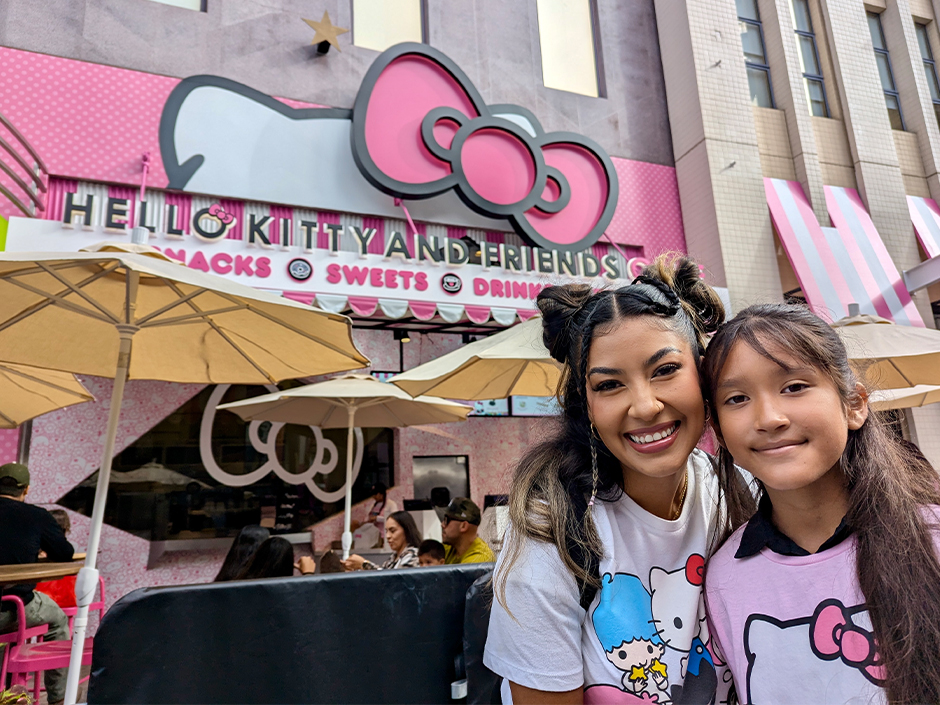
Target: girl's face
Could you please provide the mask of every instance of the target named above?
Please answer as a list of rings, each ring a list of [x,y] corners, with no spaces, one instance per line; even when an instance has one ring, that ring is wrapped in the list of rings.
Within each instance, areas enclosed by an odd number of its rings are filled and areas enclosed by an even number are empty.
[[[686,467],[688,457],[700,439],[704,428],[705,413],[698,372],[689,342],[653,315],[619,320],[610,330],[594,337],[588,357],[587,374],[587,397],[591,418],[603,443],[622,464],[627,485],[631,473],[660,478],[675,475]]]
[[[793,491],[811,486],[832,471],[838,471],[837,464],[846,446],[849,430],[859,429],[868,417],[867,404],[863,402],[858,409],[847,409],[834,382],[826,375],[782,350],[769,348],[769,353],[786,365],[785,369],[744,343],[735,343],[717,379],[715,399],[720,437],[737,464],[749,471],[769,489],[779,491]]]
[[[390,547],[396,554],[401,552],[406,546],[406,538],[405,533],[400,524],[393,519],[387,518],[385,522],[385,526],[386,538]]]

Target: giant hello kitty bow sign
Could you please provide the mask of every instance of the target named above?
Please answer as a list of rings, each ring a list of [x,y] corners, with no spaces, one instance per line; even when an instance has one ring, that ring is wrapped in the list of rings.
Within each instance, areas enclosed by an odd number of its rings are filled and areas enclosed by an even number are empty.
[[[563,251],[584,250],[599,239],[613,216],[618,196],[617,176],[612,161],[600,146],[584,136],[566,132],[546,133],[532,113],[516,105],[487,105],[468,77],[447,56],[425,44],[397,44],[379,56],[365,76],[352,110],[329,108],[295,108],[247,86],[216,76],[193,76],[182,81],[171,93],[164,107],[160,127],[161,154],[172,188],[221,196],[396,218],[402,215],[394,199],[409,199],[409,210],[416,219],[484,229],[504,229],[506,222],[533,245]]]
[[[610,158],[596,143],[578,134],[565,132],[545,133],[531,112],[515,105],[487,105],[464,72],[444,54],[424,44],[406,43],[390,48],[373,63],[362,84],[353,111],[352,149],[359,168],[375,187],[399,198],[421,199],[454,190],[468,207],[486,216],[509,219],[516,231],[538,246],[561,250],[584,249],[601,237],[615,210],[618,188],[616,173]]]

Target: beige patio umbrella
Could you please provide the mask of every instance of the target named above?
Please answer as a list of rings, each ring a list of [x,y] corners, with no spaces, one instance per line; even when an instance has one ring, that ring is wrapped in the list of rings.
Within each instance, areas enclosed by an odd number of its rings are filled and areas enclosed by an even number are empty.
[[[832,324],[844,343],[851,363],[865,378],[868,383],[879,389],[892,389],[917,385],[940,385],[940,331],[933,329],[899,325],[880,317],[868,315],[853,315],[839,320]]]
[[[69,406],[95,399],[72,374],[55,370],[44,369],[23,365],[0,363],[0,428],[13,429],[32,418]]]
[[[873,409],[881,411],[920,407],[940,401],[940,386],[922,385],[917,386],[873,391],[868,400]]]
[[[503,398],[514,395],[535,396],[550,396],[555,394],[562,367],[550,355],[542,341],[542,319],[538,316],[498,333],[466,345],[452,352],[392,377],[389,381],[413,395],[425,394],[454,399],[477,400]]]
[[[246,421],[256,420],[299,424],[328,428],[348,428],[347,439],[344,530],[342,537],[343,559],[348,558],[352,540],[350,527],[351,513],[353,450],[353,433],[355,426],[389,428],[464,421],[473,407],[433,397],[413,397],[393,385],[381,381],[369,375],[349,374],[322,382],[221,405],[217,408],[232,411]]]
[[[128,378],[211,384],[221,383],[266,384],[286,379],[358,368],[369,364],[352,343],[349,320],[180,265],[146,245],[106,245],[76,253],[0,253],[0,360],[84,374],[115,378],[92,516],[85,566],[77,578],[76,591],[79,611],[74,622],[73,643],[65,702],[75,703],[88,607],[99,578],[95,567],[124,385]]]

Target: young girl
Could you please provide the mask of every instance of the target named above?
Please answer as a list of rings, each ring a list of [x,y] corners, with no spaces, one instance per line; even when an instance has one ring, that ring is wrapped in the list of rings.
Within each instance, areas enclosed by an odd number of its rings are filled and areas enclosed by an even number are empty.
[[[703,372],[722,449],[719,456],[722,483],[737,484],[734,462],[748,471],[761,483],[759,511],[734,533],[707,564],[706,599],[712,631],[732,672],[739,699],[746,703],[940,703],[940,566],[936,557],[938,477],[926,463],[913,457],[868,408],[866,390],[849,367],[845,349],[835,331],[804,307],[762,304],[745,309],[719,330],[709,345]]]
[[[705,334],[714,330],[724,317],[720,300],[701,280],[695,263],[684,258],[672,263],[661,260],[630,286],[593,293],[588,285],[551,287],[539,294],[546,348],[565,366],[559,396],[564,411],[554,434],[528,452],[519,465],[510,492],[511,527],[495,570],[495,590],[484,663],[503,678],[504,703],[711,703],[723,678],[709,651],[701,598],[703,565],[719,506],[717,478],[706,454],[696,450],[707,416],[698,372]]]

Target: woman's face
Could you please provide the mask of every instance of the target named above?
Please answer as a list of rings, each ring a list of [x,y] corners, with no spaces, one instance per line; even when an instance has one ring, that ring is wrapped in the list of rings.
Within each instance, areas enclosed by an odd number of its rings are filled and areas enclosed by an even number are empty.
[[[387,518],[385,522],[385,526],[386,538],[391,549],[397,554],[406,548],[406,538],[405,533],[400,524],[393,519]]]
[[[632,473],[659,478],[673,475],[683,470],[704,429],[705,411],[698,372],[689,342],[655,315],[623,319],[597,331],[590,347],[587,369],[587,397],[591,418],[603,443],[622,464],[626,485]]]

